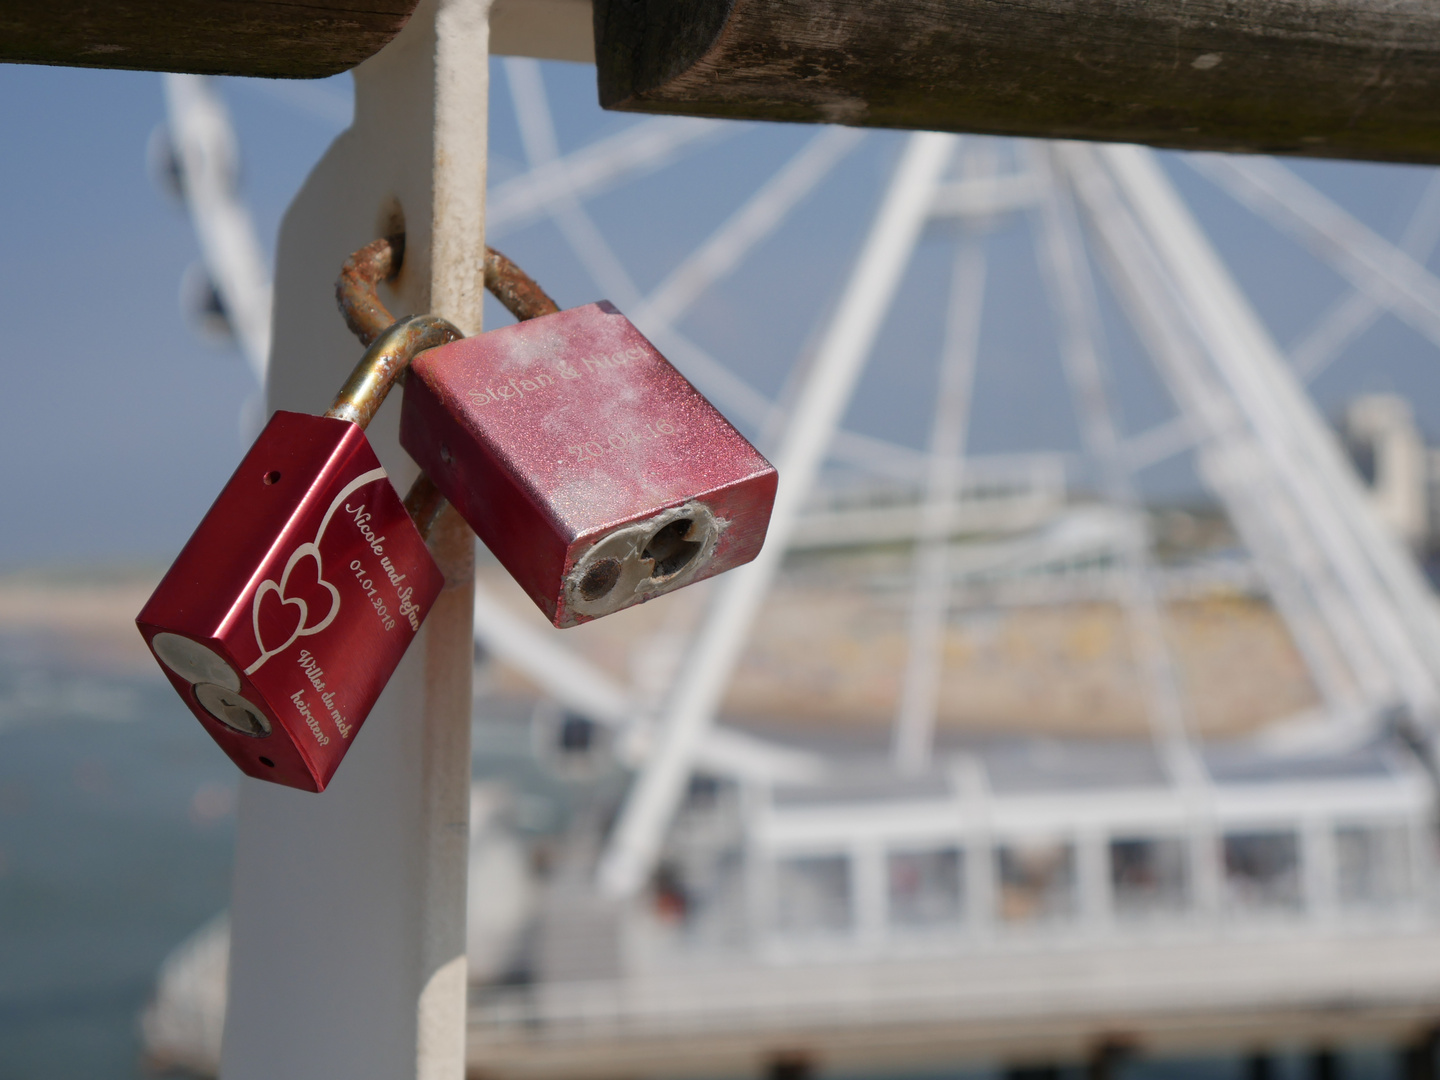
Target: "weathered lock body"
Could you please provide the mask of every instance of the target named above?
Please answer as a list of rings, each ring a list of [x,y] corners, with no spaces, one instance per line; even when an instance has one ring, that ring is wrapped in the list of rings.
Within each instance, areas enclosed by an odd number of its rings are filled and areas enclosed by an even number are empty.
[[[442,588],[442,575],[358,424],[331,418],[278,411],[266,427],[136,619],[138,627],[174,686],[217,743],[247,775],[315,792],[325,788]]]
[[[600,302],[547,315],[427,351],[415,359],[406,385],[400,442],[552,622],[561,628],[599,617],[750,561],[762,547],[777,484],[776,471],[612,304]]]

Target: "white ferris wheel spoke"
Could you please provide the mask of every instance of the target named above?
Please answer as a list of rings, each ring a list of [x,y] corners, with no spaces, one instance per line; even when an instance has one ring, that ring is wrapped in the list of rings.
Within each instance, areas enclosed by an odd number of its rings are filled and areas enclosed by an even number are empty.
[[[864,133],[852,128],[836,127],[822,129],[690,256],[650,293],[634,314],[639,325],[673,326],[706,290],[733,271],[752,250],[778,228],[792,211],[864,137]]]
[[[1260,321],[1163,174],[1153,154],[1136,147],[1104,147],[1098,152],[1127,196],[1180,293],[1213,362],[1294,496],[1392,673],[1416,720],[1433,723],[1438,705],[1435,677],[1427,662],[1440,663],[1440,616],[1417,568],[1367,510],[1357,477]]]
[[[1436,345],[1440,345],[1440,281],[1410,254],[1380,236],[1277,161],[1267,158],[1242,158],[1229,155],[1199,154],[1186,156],[1185,160],[1247,207],[1300,240],[1375,303],[1393,312]]]
[[[1290,352],[1291,362],[1307,381],[1314,379],[1339,357],[1343,350],[1369,328],[1386,309],[1368,294],[1357,289],[1342,303],[1330,309]],[[1440,170],[1431,177],[1401,238],[1399,248],[1423,267],[1440,243]]]
[[[1283,479],[1265,456],[1238,405],[1205,361],[1202,344],[1158,256],[1090,147],[1068,143],[1058,150],[1087,213],[1110,283],[1182,413],[1192,417],[1205,433],[1199,461],[1202,476],[1223,502],[1240,537],[1257,562],[1271,597],[1303,654],[1330,711],[1337,716],[1377,710],[1395,698],[1394,684],[1310,529],[1305,524]]]
[[[1185,705],[1154,584],[1143,510],[1125,459],[1125,453],[1111,404],[1108,374],[1102,358],[1103,346],[1098,303],[1073,200],[1054,175],[1049,155],[1031,145],[1032,169],[1050,174],[1045,197],[1038,204],[1033,231],[1039,265],[1058,324],[1060,352],[1086,451],[1099,467],[1108,501],[1126,511],[1131,524],[1121,550],[1120,599],[1157,751],[1173,783],[1194,788],[1207,783],[1206,770],[1191,741]]]
[[[692,770],[698,746],[711,724],[764,597],[779,570],[790,536],[928,216],[929,206],[957,142],[951,135],[919,134],[911,136],[794,408],[776,463],[781,478],[766,544],[755,561],[730,573],[716,585],[713,601],[680,670],[651,756],[633,783],[600,864],[599,885],[607,895],[631,896],[647,879]]]
[[[560,705],[606,726],[624,731],[644,722],[644,709],[627,688],[573,650],[556,641],[554,631],[540,628],[510,611],[477,582],[474,605],[475,637],[490,653],[523,674]],[[823,773],[823,764],[810,754],[777,745],[752,736],[716,727],[710,731],[698,750],[699,761],[717,773],[763,783],[810,784]],[[642,746],[645,739],[632,739],[628,745]]]
[[[607,296],[622,308],[634,310],[642,295],[626,268],[605,239],[575,194],[567,188],[546,204],[547,212],[587,271]],[[504,65],[525,153],[531,168],[550,166],[561,161],[551,113],[539,61],[507,56]]]
[[[1160,422],[1148,429],[1124,440],[1122,451],[1126,469],[1134,474],[1192,449],[1204,440],[1206,432],[1191,417],[1181,414]]]
[[[733,122],[686,118],[660,117],[645,120],[497,185],[489,194],[490,234],[495,235],[514,230],[544,218],[561,200],[590,198],[620,184],[672,165],[688,148],[737,134],[742,126]]]
[[[167,74],[163,78],[170,135],[178,164],[184,198],[201,248],[204,264],[214,283],[243,356],[262,388],[265,384],[270,346],[272,292],[268,262],[259,244],[250,214],[235,189],[238,153],[228,113],[205,75]]]
[[[965,452],[984,303],[987,264],[981,239],[969,236],[959,247],[954,265],[940,369],[940,382],[929,447],[925,493],[915,551],[906,666],[893,728],[892,755],[898,770],[915,775],[930,767],[943,670],[946,619],[949,611],[951,586],[950,553],[951,535],[965,467]]]
[[[1331,366],[1354,341],[1386,311],[1387,307],[1362,290],[1354,289],[1350,295],[1327,310],[1315,324],[1288,352],[1291,364],[1306,382],[1311,382]],[[1200,441],[1202,434],[1187,418],[1177,416],[1127,440],[1127,456],[1134,470],[1145,468],[1191,448]],[[1426,187],[1400,241],[1399,248],[1423,267],[1440,244],[1440,172],[1436,172]]]

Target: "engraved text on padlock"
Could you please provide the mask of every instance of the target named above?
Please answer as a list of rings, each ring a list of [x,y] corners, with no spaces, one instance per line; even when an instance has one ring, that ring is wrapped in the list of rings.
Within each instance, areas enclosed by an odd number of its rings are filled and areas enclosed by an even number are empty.
[[[248,775],[311,791],[323,791],[442,587],[442,576],[359,426],[343,420],[280,411],[274,415],[136,620],[139,628],[176,689],[219,745]]]

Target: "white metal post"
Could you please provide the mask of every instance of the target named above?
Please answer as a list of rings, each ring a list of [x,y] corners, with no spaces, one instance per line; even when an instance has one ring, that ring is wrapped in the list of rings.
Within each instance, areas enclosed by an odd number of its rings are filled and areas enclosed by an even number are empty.
[[[963,920],[968,934],[981,940],[992,935],[996,919],[998,895],[996,876],[994,841],[991,830],[992,792],[983,762],[973,755],[961,754],[951,758],[951,784],[961,801],[962,815],[958,823],[962,845]]]
[[[1301,885],[1306,912],[1310,918],[1322,921],[1332,921],[1337,917],[1339,904],[1334,825],[1330,818],[1321,814],[1311,813],[1302,820],[1299,832]]]
[[[465,885],[467,872],[473,536],[452,512],[436,528],[431,545],[448,583],[415,643],[375,708],[329,790],[318,796],[246,780],[241,790],[233,897],[229,1003],[221,1070],[226,1080],[320,1077],[457,1080],[464,1074],[465,1000]],[[332,284],[346,255],[377,237],[404,228],[404,266],[390,301],[398,312],[435,312],[473,334],[481,329],[488,68],[487,0],[423,0],[406,28],[386,49],[357,69],[355,119],[312,172],[286,215],[279,242],[270,373],[270,406],[321,412],[362,352],[336,311]],[[402,492],[416,471],[396,443],[398,407],[391,403],[369,428],[371,442]]]
[[[1074,838],[1076,858],[1076,880],[1080,923],[1089,933],[1102,933],[1114,927],[1114,903],[1111,874],[1110,837],[1103,829],[1086,828],[1077,832]]]
[[[851,878],[853,924],[852,931],[857,941],[866,948],[883,949],[889,925],[888,897],[888,854],[882,841],[878,838],[870,837],[853,842],[847,849]]]

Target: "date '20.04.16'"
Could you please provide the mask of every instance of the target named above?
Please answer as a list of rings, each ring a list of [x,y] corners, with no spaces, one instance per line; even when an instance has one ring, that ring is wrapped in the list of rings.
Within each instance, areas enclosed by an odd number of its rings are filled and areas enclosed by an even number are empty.
[[[680,429],[667,419],[645,422],[644,427],[628,432],[614,432],[602,437],[566,446],[574,462],[597,460],[608,454],[622,451],[636,443],[665,438],[680,433]]]

